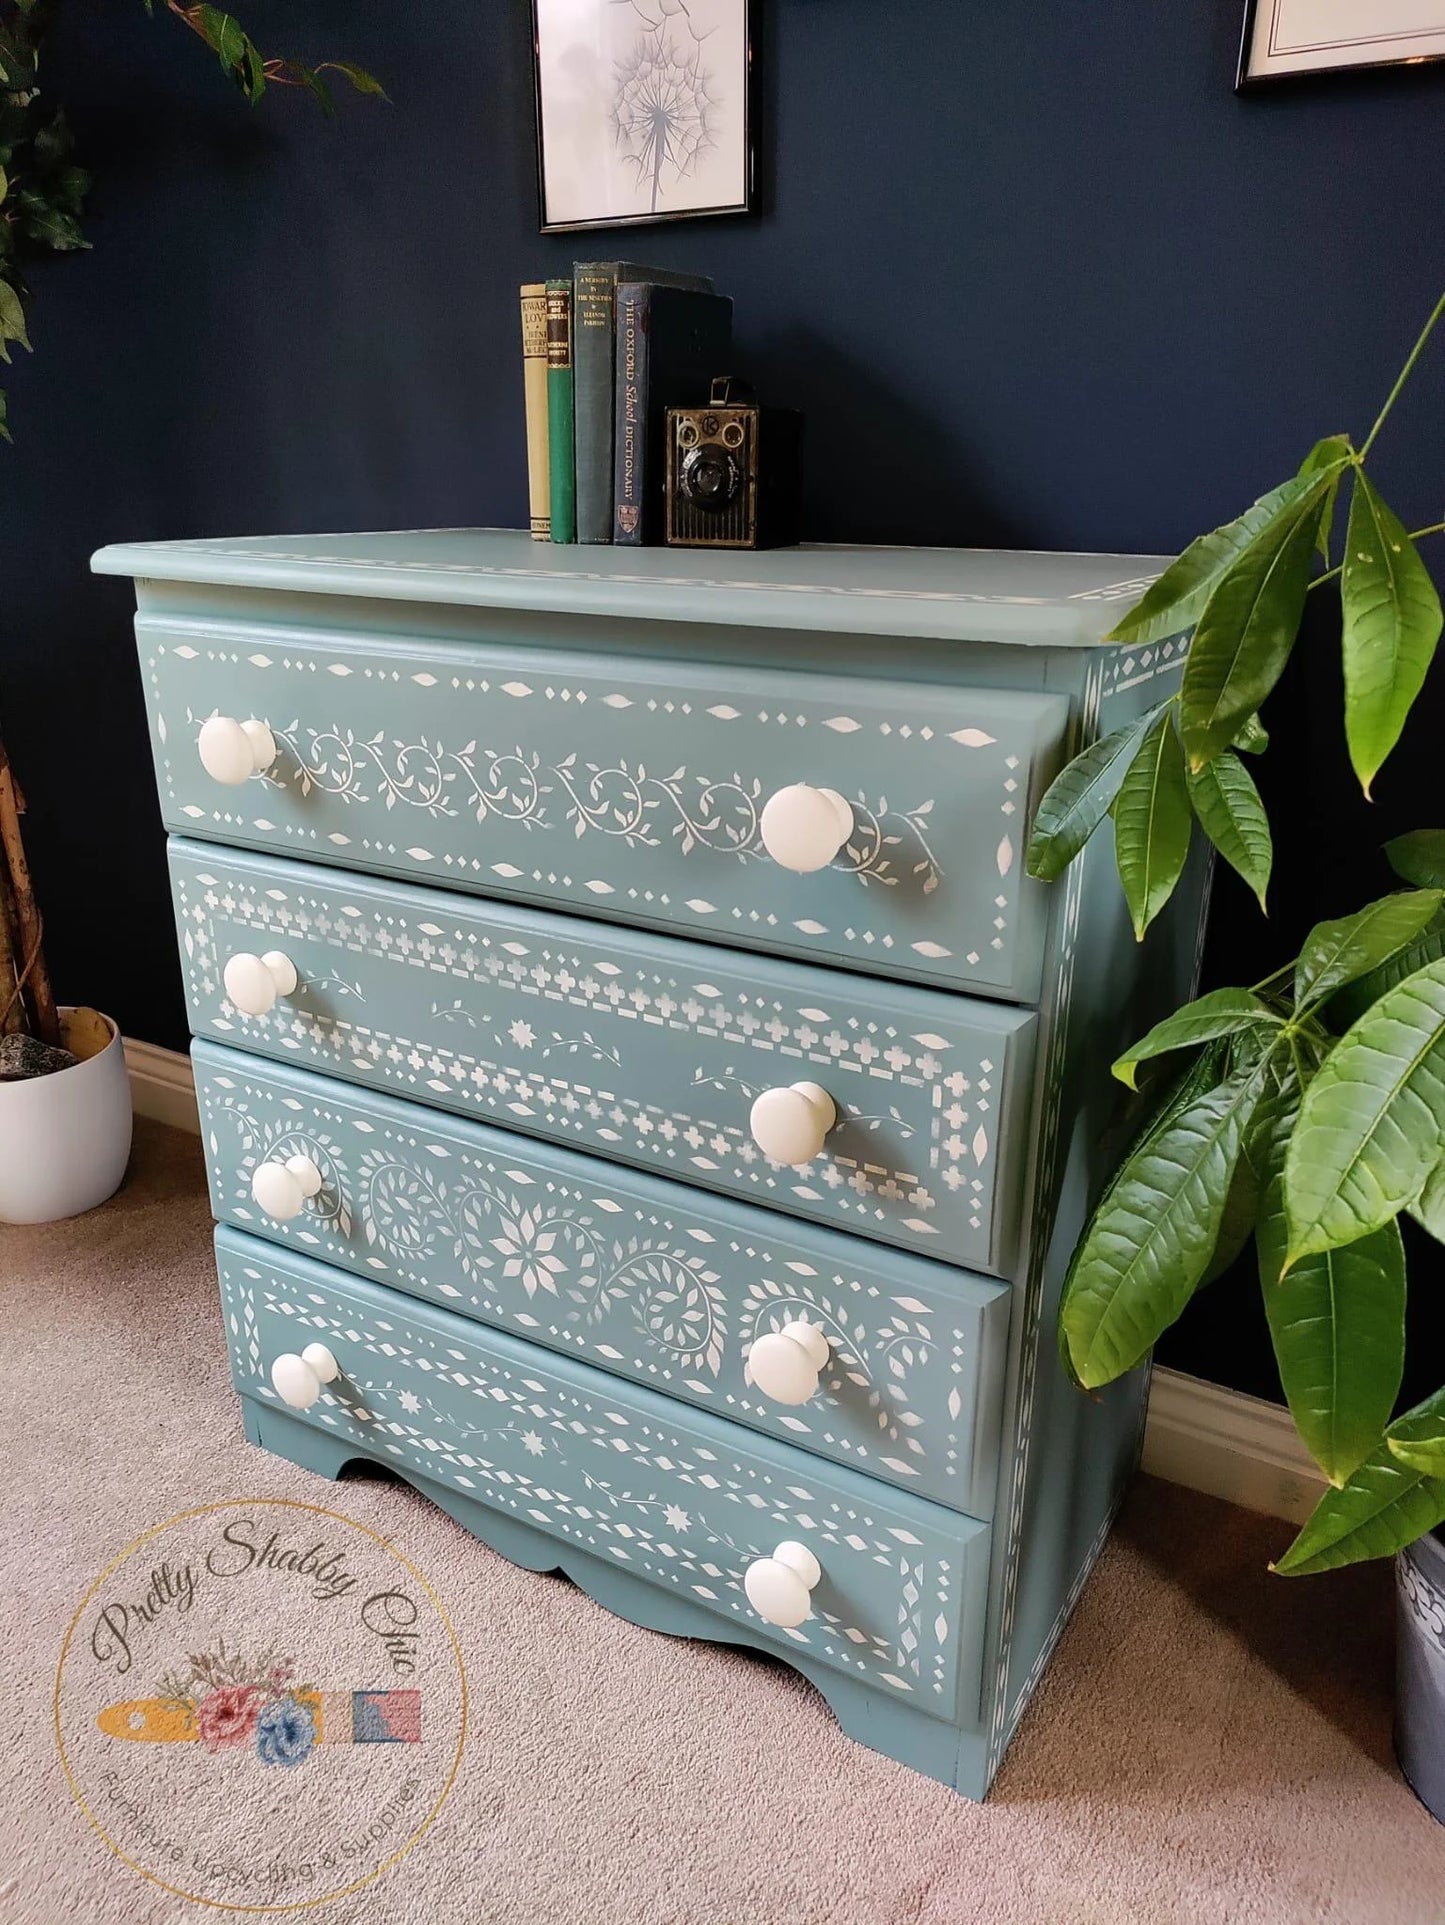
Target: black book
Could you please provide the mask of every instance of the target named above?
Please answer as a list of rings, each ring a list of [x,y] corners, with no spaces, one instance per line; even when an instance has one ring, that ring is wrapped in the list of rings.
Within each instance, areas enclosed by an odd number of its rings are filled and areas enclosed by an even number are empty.
[[[665,415],[667,408],[706,403],[713,377],[728,371],[731,360],[732,301],[724,296],[650,283],[622,282],[617,287],[613,540],[620,544],[654,544],[662,539],[665,469]]]
[[[574,266],[574,304],[572,332],[575,394],[575,441],[577,540],[584,543],[606,543],[613,539],[614,399],[616,288],[620,282],[649,282],[712,291],[712,280],[633,262],[578,262]]]

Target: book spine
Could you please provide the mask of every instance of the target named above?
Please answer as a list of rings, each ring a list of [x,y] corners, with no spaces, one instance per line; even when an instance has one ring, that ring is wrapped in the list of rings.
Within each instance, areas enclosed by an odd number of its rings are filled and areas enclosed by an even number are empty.
[[[572,284],[568,280],[546,282],[546,314],[550,540],[555,543],[572,543],[576,541],[574,418],[574,383],[571,340]]]
[[[619,284],[616,301],[614,512],[613,541],[621,545],[643,544],[647,478],[647,389],[650,289],[646,284]]]
[[[574,283],[573,336],[577,541],[603,544],[612,540],[614,407],[615,276],[607,264],[577,264]]]
[[[546,284],[524,284],[520,292],[530,529],[532,540],[544,541],[550,539],[550,485],[547,400]]]

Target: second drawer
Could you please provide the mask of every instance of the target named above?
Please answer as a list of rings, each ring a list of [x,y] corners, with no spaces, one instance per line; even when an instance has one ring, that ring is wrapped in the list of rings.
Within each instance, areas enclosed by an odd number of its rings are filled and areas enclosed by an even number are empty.
[[[1009,1293],[1002,1285],[599,1162],[202,1043],[193,1058],[216,1218],[565,1352],[985,1519],[993,1512]],[[776,1335],[794,1319],[821,1331],[827,1353],[813,1360]],[[789,1405],[764,1391],[750,1367],[753,1345],[772,1335],[771,1364],[762,1381],[802,1400]],[[311,1197],[282,1174],[289,1159],[306,1159],[322,1185]]]
[[[193,1032],[555,1140],[971,1267],[1008,1275],[1015,1261],[1036,1017],[1031,1012],[598,924],[176,840],[169,852]],[[789,1155],[807,1138],[810,1160],[784,1165],[764,1154],[751,1124],[755,1098],[769,1090],[796,1112],[798,1083],[819,1087],[837,1110],[831,1130],[764,1132]]]

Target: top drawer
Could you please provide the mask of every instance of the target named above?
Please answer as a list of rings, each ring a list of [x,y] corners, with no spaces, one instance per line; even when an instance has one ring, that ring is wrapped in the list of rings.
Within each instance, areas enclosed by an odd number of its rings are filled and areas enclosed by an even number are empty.
[[[1032,800],[1054,770],[1069,711],[1061,696],[770,670],[179,621],[143,617],[136,622],[165,822],[181,832],[494,895],[561,904],[636,924],[681,927],[728,943],[841,960],[854,967],[1032,1000],[1039,990],[1047,892],[1024,876],[1021,855]],[[833,789],[847,801],[853,828],[833,862],[808,874],[782,868],[765,848],[760,817],[772,794],[797,783]],[[277,752],[269,768],[230,787],[206,773],[196,746],[201,724],[215,715],[266,722]]]

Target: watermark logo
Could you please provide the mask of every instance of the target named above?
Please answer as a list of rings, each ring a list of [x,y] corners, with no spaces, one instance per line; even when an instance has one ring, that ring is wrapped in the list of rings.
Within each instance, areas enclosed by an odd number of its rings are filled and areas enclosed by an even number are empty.
[[[55,1731],[70,1788],[95,1829],[129,1869],[183,1897],[233,1911],[282,1912],[327,1902],[375,1879],[414,1847],[440,1810],[460,1766],[465,1734],[466,1681],[459,1648],[441,1600],[421,1573],[380,1535],[330,1509],[258,1498],[209,1505],[157,1525],[120,1553],[92,1584],[66,1634],[56,1675]]]

